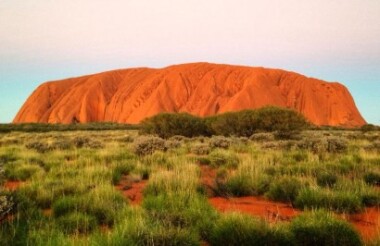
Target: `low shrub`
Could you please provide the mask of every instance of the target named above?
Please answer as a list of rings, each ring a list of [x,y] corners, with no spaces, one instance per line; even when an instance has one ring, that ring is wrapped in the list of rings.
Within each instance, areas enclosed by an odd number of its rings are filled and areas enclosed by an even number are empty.
[[[66,196],[59,199],[53,203],[52,207],[53,211],[53,215],[58,218],[65,217],[69,214],[74,213],[82,213],[86,215],[89,215],[95,218],[98,224],[113,225],[115,221],[117,212],[120,209],[125,205],[125,200],[123,196],[119,192],[112,189],[107,189],[100,188],[92,190],[87,194],[80,196]]]
[[[380,141],[374,141],[372,142],[368,145],[364,147],[366,151],[369,151],[380,152]]]
[[[339,245],[346,246],[358,246],[362,245],[362,242],[360,236],[356,230],[349,223],[342,220],[335,218],[331,213],[324,211],[320,210],[318,211],[308,212],[301,215],[297,217],[292,221],[290,226],[291,230],[294,234],[297,245],[312,246],[318,245],[333,246]]]
[[[88,142],[85,146],[85,147],[93,149],[100,149],[104,148],[104,144],[99,141],[96,141],[95,140]]]
[[[72,148],[72,144],[69,140],[65,139],[61,139],[63,140],[56,141],[51,144],[50,147],[55,150],[67,150]]]
[[[136,138],[134,142],[134,146],[133,147],[134,153],[140,156],[148,155],[152,154],[156,151],[165,151],[165,142],[166,141],[161,138],[152,136],[141,136],[137,138]]]
[[[298,148],[311,151],[315,154],[322,154],[326,152],[327,152],[327,148],[328,144],[327,140],[323,138],[312,138],[310,139],[306,139],[302,141],[300,141],[297,145]]]
[[[171,137],[170,136],[169,140],[178,141],[182,143],[183,142],[188,142],[190,139],[184,136],[179,135],[175,135]]]
[[[61,217],[57,220],[57,222],[61,229],[63,231],[67,234],[76,234],[80,233],[82,234],[89,233],[94,230],[97,226],[96,218],[93,216],[81,213],[80,213],[74,212],[76,213],[71,213]]]
[[[282,140],[300,140],[301,138],[301,134],[300,136],[301,131],[299,130],[286,130],[284,131],[277,131],[274,133],[275,139]]]
[[[232,142],[230,139],[223,136],[213,136],[210,140],[210,142],[209,143],[212,148],[221,148],[228,149]]]
[[[0,222],[9,214],[10,214],[14,206],[13,198],[12,197],[9,193],[3,192],[2,192],[0,188]]]
[[[166,140],[164,145],[165,149],[173,149],[181,147],[182,144],[181,141],[175,140],[169,139],[171,140]]]
[[[378,206],[380,205],[380,193],[375,190],[367,189],[369,190],[362,191],[360,194],[361,200],[363,205],[367,207]]]
[[[206,118],[206,123],[212,133],[216,135],[233,136],[231,135],[248,137],[256,132],[261,131],[272,132],[276,131],[283,132],[288,132],[305,129],[309,126],[305,118],[299,113],[289,109],[275,107],[269,106],[270,107],[265,107],[255,110],[243,110],[239,112],[229,112]]]
[[[43,142],[34,141],[36,142],[31,142],[26,144],[25,147],[28,149],[32,149],[38,152],[39,153],[44,153],[49,151],[52,150],[50,146],[46,143],[41,143]]]
[[[319,173],[318,173],[316,178],[317,182],[318,185],[322,187],[332,187],[336,184],[338,177],[334,173],[328,172],[321,172]]]
[[[217,220],[212,232],[210,241],[211,245],[245,246],[258,245],[294,245],[294,238],[290,232],[284,228],[271,228],[263,221],[253,218],[249,216],[236,213],[229,213],[224,215],[218,220]]]
[[[348,144],[346,140],[342,138],[335,137],[331,137],[327,139],[327,151],[330,153],[342,153],[346,151],[348,147]]]
[[[134,139],[132,136],[128,135],[124,136],[120,138],[119,137],[117,141],[124,143],[131,143],[135,140]]]
[[[15,161],[18,159],[15,153],[13,152],[8,152],[10,153],[0,154],[0,165],[4,165]]]
[[[372,124],[367,124],[363,125],[360,129],[363,133],[365,133],[373,131],[379,131],[380,129],[380,127]]]
[[[268,191],[270,186],[271,180],[268,176],[264,175],[256,175],[253,177],[247,174],[238,174],[231,177],[227,177],[224,185],[225,189],[224,193],[227,195],[238,196],[236,197],[247,196],[257,196],[262,195]],[[219,190],[219,193],[222,193],[222,190]]]
[[[206,144],[201,143],[199,144],[195,144],[195,145],[191,147],[191,153],[198,155],[207,155],[211,152],[211,148]]]
[[[279,179],[272,182],[266,195],[268,198],[274,201],[279,201],[284,202],[293,203],[297,197],[302,187],[302,184],[298,179],[289,177],[284,177]]]
[[[196,159],[199,164],[204,165],[210,165],[211,163],[210,159],[206,157],[199,157]]]
[[[125,163],[126,164],[118,164],[114,169],[112,173],[112,184],[116,185],[117,184],[119,183],[123,175],[127,175],[133,170],[133,166],[129,164]]]
[[[178,246],[182,245],[191,246],[199,246],[199,238],[197,234],[190,230],[176,227],[163,227],[159,226],[154,228],[149,228],[149,230],[144,230],[137,235],[134,239],[137,245],[159,245]]]
[[[42,168],[36,165],[24,164],[19,164],[15,165],[10,165],[6,167],[5,171],[5,175],[8,179],[13,180],[20,181],[24,181],[28,179],[38,172],[43,170],[42,169]]]
[[[141,122],[140,127],[140,133],[147,134],[152,134],[157,135],[162,138],[167,138],[179,135],[186,137],[204,136],[208,134],[208,129],[204,122],[202,118],[191,115],[187,113],[162,113],[146,119]]]
[[[251,135],[249,139],[252,141],[259,142],[263,142],[274,141],[275,139],[275,138],[274,134],[269,132],[264,132],[266,133],[255,133],[252,135]]]
[[[78,136],[76,137],[72,140],[75,147],[77,148],[81,148],[86,147],[86,145],[90,143],[90,138],[86,137]]]
[[[53,215],[56,217],[59,217],[64,216],[70,213],[72,213],[78,211],[81,205],[81,201],[79,198],[70,196],[67,196],[63,197],[54,202],[54,203],[52,206]]]
[[[370,185],[380,185],[380,173],[374,172],[366,172],[363,177],[365,182]]]
[[[217,167],[223,166],[231,168],[236,168],[239,164],[240,161],[239,160],[238,156],[234,153],[229,152],[225,151],[215,151],[210,154],[209,155],[209,159],[212,166]]]
[[[188,196],[188,194],[178,193],[177,194],[169,192],[165,194],[162,193],[156,196],[148,195],[144,198],[143,205],[153,223],[159,223],[168,227],[187,228],[191,228],[204,238],[208,238],[210,236],[210,232],[213,222],[218,217],[217,212],[213,209],[204,196],[196,194]]]
[[[345,192],[324,190],[313,190],[308,188],[300,191],[294,203],[296,207],[304,209],[317,209],[322,208],[335,211],[341,213],[356,213],[361,211],[363,207],[360,197],[355,194],[349,192]]]

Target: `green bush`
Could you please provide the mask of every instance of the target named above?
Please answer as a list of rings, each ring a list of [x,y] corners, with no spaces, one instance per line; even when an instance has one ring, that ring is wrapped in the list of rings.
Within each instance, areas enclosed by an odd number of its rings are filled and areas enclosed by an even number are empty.
[[[100,224],[113,225],[116,219],[116,215],[118,210],[122,208],[125,204],[125,200],[123,196],[117,191],[106,189],[101,189],[97,190],[93,190],[85,195],[80,196],[69,196],[63,197],[54,202],[52,207],[53,211],[53,215],[58,218],[64,217],[68,214],[75,213],[79,212],[84,214],[89,215],[96,219],[97,223]]]
[[[74,145],[76,148],[80,148],[84,147],[91,141],[90,138],[86,137],[78,136],[76,137],[72,140]]]
[[[372,124],[367,124],[363,125],[360,129],[361,131],[365,133],[367,132],[376,131],[380,130],[380,127]]]
[[[135,139],[133,149],[134,147],[134,153],[140,156],[142,156],[152,154],[156,151],[165,151],[165,142],[166,141],[161,138],[152,136],[141,136]]]
[[[100,142],[95,140],[91,140],[89,137],[79,136],[78,136],[73,139],[73,143],[76,148],[86,148],[99,149],[105,147],[103,146],[105,145]]]
[[[201,136],[208,135],[208,129],[204,122],[201,118],[185,113],[162,113],[155,116],[146,119],[141,122],[140,127],[140,132],[144,134],[153,134],[157,135],[162,138],[167,138],[178,135],[189,137]]]
[[[198,155],[206,155],[210,153],[211,149],[209,146],[209,145],[202,143],[198,144],[195,144],[195,145],[191,147],[191,153]]]
[[[280,229],[275,228],[271,229],[265,222],[251,217],[251,216],[234,213],[228,213],[230,214],[225,214],[217,221],[212,231],[210,243],[213,245],[245,246],[258,245],[294,245],[294,239],[291,233],[284,228]]]
[[[11,195],[5,192],[2,192],[0,187],[0,222],[12,211],[14,204],[13,199]]]
[[[331,137],[327,139],[327,151],[330,153],[342,153],[346,151],[348,147],[348,144],[346,140],[341,138],[335,137]]]
[[[342,192],[338,191],[332,192],[328,190],[320,190],[304,189],[300,191],[294,203],[296,207],[304,209],[315,209],[322,208],[332,210],[341,213],[356,213],[361,211],[363,207],[362,201],[360,197],[355,194],[348,192]]]
[[[232,141],[230,139],[223,136],[213,136],[210,140],[210,142],[209,143],[212,148],[221,148],[228,149],[231,144]]]
[[[293,203],[298,195],[302,187],[301,183],[298,179],[294,178],[286,177],[284,177],[279,179],[272,182],[266,195],[268,198],[274,201],[279,201],[284,202]]]
[[[133,166],[129,164],[125,163],[123,164],[118,164],[114,169],[112,173],[112,184],[116,185],[117,184],[119,183],[123,175],[127,175],[133,170]]]
[[[53,203],[52,208],[53,214],[55,217],[59,217],[64,216],[70,213],[72,213],[78,211],[81,205],[81,201],[79,198],[70,196],[66,196],[59,199]]]
[[[74,212],[76,213],[65,214],[67,215],[61,217],[57,219],[57,222],[61,229],[63,231],[68,234],[86,233],[90,233],[92,231],[97,227],[96,218],[93,216],[81,213]]]
[[[213,222],[217,217],[217,213],[210,205],[205,197],[197,194],[191,195],[180,193],[176,194],[172,193],[167,193],[165,194],[160,194],[155,196],[151,195],[148,195],[144,198],[143,205],[152,221],[155,223],[159,223],[168,227],[187,228],[191,228],[199,234],[203,238],[209,238],[210,232]]]
[[[380,173],[372,172],[368,172],[364,174],[364,180],[367,184],[372,185],[380,185]]]
[[[362,245],[361,239],[357,231],[349,223],[342,220],[336,218],[330,213],[321,210],[317,211],[305,213],[295,218],[291,223],[291,230],[294,234],[297,245],[312,246],[320,245],[329,246],[358,246]]]
[[[302,130],[307,128],[308,124],[304,116],[297,112],[293,110],[283,108],[273,107],[265,107],[257,110],[257,127],[259,130],[270,131],[278,131],[282,132],[287,131]]]
[[[136,243],[136,245],[149,245],[153,246],[156,245],[179,246],[185,245],[188,246],[199,246],[199,238],[196,233],[192,232],[191,230],[175,227],[156,227],[151,229],[142,231],[139,235],[135,236],[134,240]]]
[[[262,195],[269,190],[271,180],[268,176],[264,175],[256,175],[255,177],[245,174],[241,174],[239,175],[235,175],[231,177],[226,178],[224,185],[224,192],[226,195],[230,195],[239,197],[244,196],[257,196]],[[218,192],[223,194],[223,190],[219,188]]]
[[[72,144],[69,140],[65,139],[61,139],[61,140],[56,141],[51,144],[50,147],[55,150],[67,150],[72,148]]]
[[[279,133],[284,132],[291,132],[306,129],[309,125],[304,117],[299,113],[289,109],[274,107],[268,106],[270,107],[265,107],[255,110],[245,110],[238,112],[230,112],[210,117],[206,119],[206,123],[213,134],[218,135],[230,136],[232,135],[249,137],[256,132],[261,131],[271,132],[278,131]]]
[[[42,168],[36,165],[24,164],[15,165],[9,165],[5,170],[5,176],[9,179],[11,180],[24,181],[28,179],[34,175],[36,173],[42,170]]]
[[[316,178],[317,180],[317,184],[322,187],[331,187],[335,185],[337,181],[338,177],[334,173],[326,172],[322,172],[318,173]]]
[[[369,190],[364,191],[360,194],[361,200],[363,205],[367,207],[378,206],[380,205],[380,193],[375,190],[367,189]]]
[[[260,133],[254,133],[254,134],[250,136],[250,140],[258,142],[265,142],[274,141],[275,139],[275,137],[273,133],[267,132],[264,132]]]
[[[165,147],[165,149],[175,149],[181,147],[181,141],[175,140],[169,139],[171,140],[166,140],[164,145]]]
[[[34,141],[36,142],[31,142],[26,144],[25,147],[28,149],[32,149],[38,152],[39,153],[44,153],[49,151],[52,150],[50,146],[46,143],[41,143],[43,142]]]
[[[239,165],[239,161],[240,162],[238,157],[235,153],[224,151],[215,151],[210,154],[209,155],[209,159],[212,166],[217,167],[225,166],[226,167],[235,168]]]

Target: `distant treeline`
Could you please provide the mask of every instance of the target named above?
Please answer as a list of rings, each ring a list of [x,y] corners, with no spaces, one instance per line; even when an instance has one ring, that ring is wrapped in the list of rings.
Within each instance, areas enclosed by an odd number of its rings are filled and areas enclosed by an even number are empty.
[[[237,112],[230,112],[203,118],[184,113],[163,113],[144,120],[140,125],[140,132],[144,134],[154,134],[164,138],[168,138],[175,135],[180,135],[188,137],[217,135],[232,136],[243,136],[248,137],[257,132],[265,132],[269,131],[286,132],[298,131],[310,128],[312,125],[307,121],[303,115],[293,110],[269,106],[255,110],[245,110]]]
[[[125,130],[138,129],[139,127],[138,125],[126,124],[115,123],[109,122],[92,122],[94,123],[70,124],[58,124],[36,123],[10,124],[0,124],[0,132],[4,133],[9,132],[15,131],[24,132],[39,132],[62,131],[88,131],[111,130]]]
[[[13,132],[11,131],[30,132],[69,131],[89,131],[112,130],[139,130],[143,134],[152,134],[157,135],[163,138],[168,138],[172,136],[179,135],[188,137],[220,135],[229,136],[244,136],[248,137],[257,132],[278,132],[283,133],[308,129],[317,130],[348,130],[344,127],[334,126],[316,126],[307,121],[303,115],[295,111],[290,109],[269,106],[254,110],[244,110],[236,112],[229,112],[207,117],[200,117],[185,113],[161,113],[144,120],[139,124],[125,124],[109,122],[76,123],[70,124],[25,123],[21,124],[0,124],[0,133]],[[364,132],[371,131],[380,131],[380,126],[367,124],[359,128],[354,129],[350,128],[349,130],[360,130]]]

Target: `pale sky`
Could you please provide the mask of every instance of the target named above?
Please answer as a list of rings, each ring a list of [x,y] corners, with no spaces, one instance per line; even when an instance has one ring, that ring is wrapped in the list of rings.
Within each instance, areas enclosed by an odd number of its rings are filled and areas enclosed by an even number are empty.
[[[347,86],[352,94],[359,109],[368,122],[380,125],[380,0],[268,0],[264,1],[250,0],[114,0],[0,0],[0,122],[10,122],[32,91],[42,82],[114,69],[140,66],[161,67],[174,64],[200,61],[253,66],[260,66],[290,70],[309,76],[329,81],[337,81]]]

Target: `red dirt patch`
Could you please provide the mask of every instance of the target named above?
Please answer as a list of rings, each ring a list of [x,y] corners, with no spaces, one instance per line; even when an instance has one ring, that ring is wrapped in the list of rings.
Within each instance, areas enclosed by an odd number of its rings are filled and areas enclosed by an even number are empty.
[[[16,190],[22,185],[23,185],[24,182],[20,181],[6,181],[4,185],[5,188],[11,191],[15,191]]]
[[[365,241],[367,241],[373,239],[380,238],[380,207],[373,207],[369,208],[366,208],[364,212],[359,214],[348,215],[345,219],[353,224],[355,228],[359,231]]]
[[[206,188],[206,191],[209,196],[213,196],[214,194],[215,179],[216,175],[216,170],[206,165],[200,165],[201,173],[201,181],[202,185]]]
[[[126,177],[123,177],[121,181],[116,187],[119,191],[121,191],[124,196],[129,199],[130,203],[133,205],[140,205],[143,199],[143,191],[146,185],[147,185],[147,181],[146,180],[142,180],[137,182],[134,182],[128,179],[127,175]]]
[[[302,211],[293,208],[288,204],[269,201],[259,197],[248,197],[230,198],[214,197],[209,199],[210,204],[220,212],[229,212],[238,211],[247,214],[260,217],[270,222],[289,221],[296,216],[302,213]],[[339,215],[339,217],[353,224],[366,242],[380,237],[380,207],[373,207],[371,208],[366,208],[364,212],[359,214],[343,215]]]
[[[214,197],[209,198],[210,204],[220,212],[228,212],[237,211],[251,215],[260,217],[270,222],[285,221],[289,221],[296,216],[302,213],[302,211],[295,209],[289,204],[269,201],[261,197],[254,197],[249,197],[230,198]],[[364,240],[367,241],[380,238],[380,207],[373,207],[371,208],[366,208],[363,213],[348,215],[337,215],[341,218],[353,224],[353,225],[359,232]],[[206,190],[213,192],[215,183],[216,170],[206,165],[200,165],[201,173],[201,183],[208,189]]]
[[[215,197],[209,199],[209,201],[213,207],[222,212],[234,211],[238,211],[252,215],[260,217],[270,222],[283,221],[289,221],[294,217],[301,213],[301,211],[294,209],[291,205],[283,203],[279,203],[266,200],[262,198],[256,197],[249,197],[229,198]]]
[[[44,216],[48,217],[52,216],[53,212],[51,208],[47,208],[49,209],[43,209],[42,212]]]

